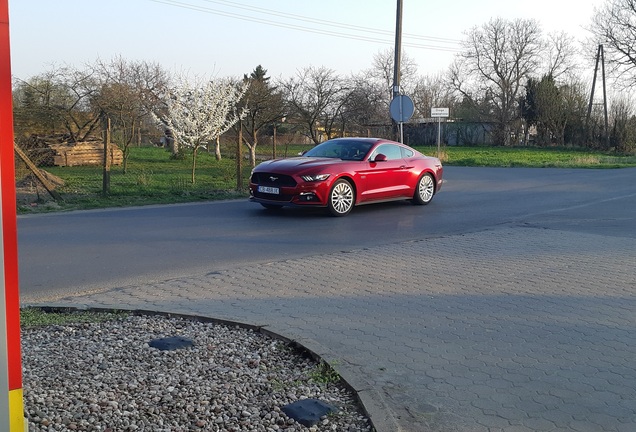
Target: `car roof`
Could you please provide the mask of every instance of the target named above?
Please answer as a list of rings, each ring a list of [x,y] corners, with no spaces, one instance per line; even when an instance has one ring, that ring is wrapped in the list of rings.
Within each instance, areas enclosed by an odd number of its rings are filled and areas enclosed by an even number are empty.
[[[340,137],[336,138],[333,138],[327,141],[333,141],[337,140],[341,141],[364,142],[376,143],[383,142],[396,144],[400,144],[400,143],[390,140],[382,138],[366,137]]]

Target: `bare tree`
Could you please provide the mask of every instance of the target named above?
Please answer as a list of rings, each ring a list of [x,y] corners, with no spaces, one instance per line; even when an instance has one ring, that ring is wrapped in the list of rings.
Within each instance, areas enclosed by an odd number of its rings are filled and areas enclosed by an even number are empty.
[[[378,86],[382,87],[385,95],[387,110],[393,94],[394,60],[394,49],[390,48],[374,54],[372,67],[370,70],[370,75]],[[409,95],[413,93],[417,85],[418,78],[417,73],[418,72],[417,63],[405,53],[402,53],[400,63],[400,85],[403,93]]]
[[[346,102],[346,96],[348,92],[348,86],[333,70],[322,67],[318,68],[309,67],[298,71],[296,76],[284,81],[281,85],[286,94],[290,115],[294,115],[303,128],[306,135],[316,144],[320,143],[323,133],[329,140],[338,132],[337,123]]]
[[[155,63],[139,62],[129,62],[118,56],[108,63],[97,61],[94,68],[101,81],[100,95],[98,99],[100,105],[106,114],[111,118],[114,131],[123,153],[123,172],[127,173],[127,163],[131,144],[140,137],[142,124],[152,111],[158,111],[159,95],[165,93],[169,80],[169,75],[161,66]]]
[[[270,78],[266,76],[267,71],[259,65],[249,76],[245,75],[244,80],[249,83],[249,88],[244,97],[244,105],[246,109],[246,115],[244,121],[239,123],[243,128],[244,134],[244,141],[250,151],[250,162],[252,166],[256,166],[256,151],[260,131],[265,127],[280,121],[286,116],[283,96],[278,87],[270,84]]]
[[[589,29],[594,34],[594,39],[588,45],[596,52],[597,44],[603,44],[606,64],[611,73],[617,80],[617,84],[626,88],[630,88],[636,86],[636,0],[607,0],[600,8],[596,8]]]
[[[420,116],[424,118],[430,117],[431,107],[452,107],[455,103],[455,98],[452,89],[448,87],[442,75],[427,75],[419,78],[412,95],[415,107]]]
[[[388,108],[385,106],[386,94],[385,89],[376,85],[370,75],[370,71],[365,71],[361,73],[353,76],[349,79],[350,87],[348,94],[345,99],[345,103],[341,112],[340,128],[344,132],[352,133],[363,136],[371,134],[371,128],[375,131],[390,123]],[[374,132],[373,135],[378,135],[378,132]]]
[[[463,45],[463,49],[450,69],[449,78],[453,88],[480,110],[481,115],[496,125],[495,142],[502,145],[510,145],[513,128],[513,123],[520,118],[518,100],[524,83],[539,63],[543,46],[539,24],[536,20],[517,19],[511,22],[497,17],[480,27],[475,27],[469,31]]]
[[[181,76],[176,84],[170,91],[165,101],[166,111],[165,115],[152,114],[156,121],[172,132],[181,145],[188,147],[192,150],[192,183],[195,183],[196,158],[198,150],[204,145],[208,145],[229,129],[245,115],[245,111],[237,111],[237,105],[247,90],[249,83],[243,82],[237,84],[227,79],[218,81],[206,80],[196,77],[192,78]]]
[[[55,81],[53,72],[47,72],[40,75],[33,77],[26,81],[15,78],[13,88],[13,102],[15,134],[19,136],[27,137],[31,135],[46,135],[63,133],[66,129],[63,119],[63,112],[58,108],[60,101],[66,100],[68,95],[65,87],[60,85]]]
[[[100,125],[101,111],[96,101],[99,91],[99,82],[91,71],[85,71],[70,67],[56,67],[50,71],[26,81],[17,80],[21,90],[20,94],[26,98],[22,101],[18,100],[18,107],[26,109],[20,114],[36,113],[41,121],[47,122],[57,130],[62,129],[68,136],[69,142],[77,142],[82,141],[93,135]]]
[[[574,42],[574,38],[566,32],[550,33],[546,38],[543,70],[543,74],[552,77],[559,83],[569,81],[577,76],[579,71],[578,52]]]
[[[634,110],[634,103],[625,95],[614,100],[610,108],[611,114],[611,120],[612,124],[610,138],[610,142],[615,151],[621,153],[625,153],[633,150],[636,146],[636,114]]]

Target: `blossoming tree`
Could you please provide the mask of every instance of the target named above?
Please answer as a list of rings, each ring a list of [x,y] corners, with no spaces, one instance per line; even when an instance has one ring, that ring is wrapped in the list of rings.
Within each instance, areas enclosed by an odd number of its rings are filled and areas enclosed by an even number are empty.
[[[165,99],[165,112],[161,114],[153,113],[155,120],[172,133],[179,146],[190,148],[192,152],[192,183],[195,183],[196,159],[198,150],[204,146],[209,145],[245,116],[245,110],[238,110],[237,104],[248,89],[249,83],[243,82],[233,82],[228,79],[216,80],[204,80],[197,77],[190,79],[181,75]]]

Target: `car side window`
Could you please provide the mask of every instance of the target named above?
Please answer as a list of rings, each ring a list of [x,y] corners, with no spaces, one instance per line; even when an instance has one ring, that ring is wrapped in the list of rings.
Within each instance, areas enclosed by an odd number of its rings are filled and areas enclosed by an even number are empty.
[[[413,157],[414,153],[413,151],[404,147],[401,147],[402,155],[403,158],[408,158]]]
[[[374,157],[378,154],[384,154],[387,158],[387,160],[394,160],[402,158],[401,147],[391,144],[383,144],[378,146],[374,152],[372,157]]]

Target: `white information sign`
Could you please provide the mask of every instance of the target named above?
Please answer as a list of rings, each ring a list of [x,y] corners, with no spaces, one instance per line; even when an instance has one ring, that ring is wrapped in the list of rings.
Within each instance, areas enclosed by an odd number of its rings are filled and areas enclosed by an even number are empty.
[[[435,108],[431,108],[431,117],[436,118],[445,117],[449,117],[449,108],[437,108],[433,107]]]

